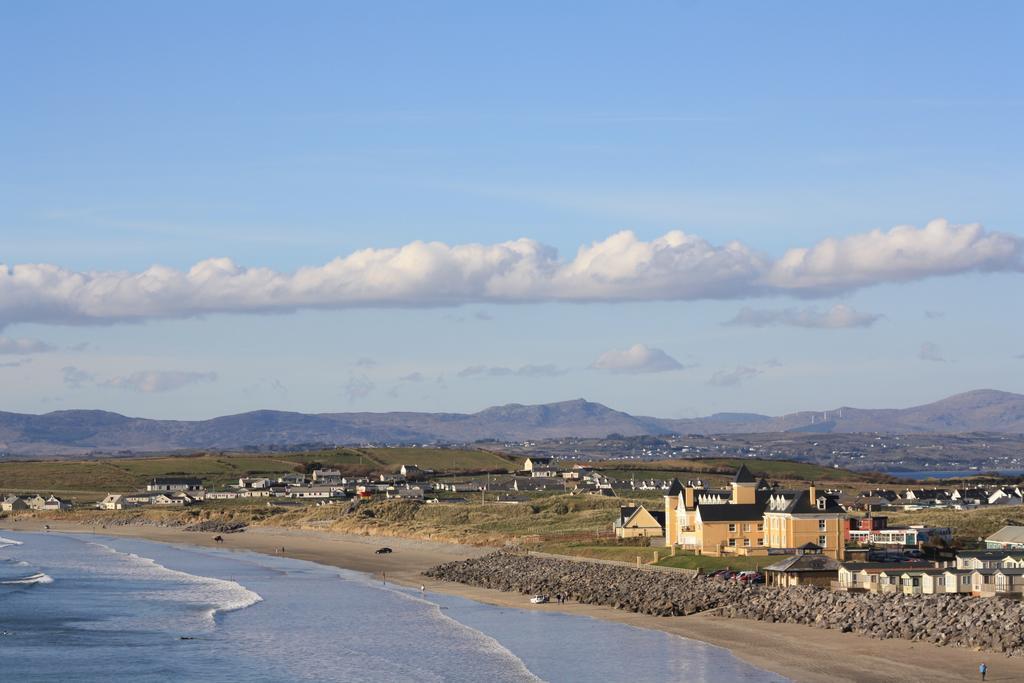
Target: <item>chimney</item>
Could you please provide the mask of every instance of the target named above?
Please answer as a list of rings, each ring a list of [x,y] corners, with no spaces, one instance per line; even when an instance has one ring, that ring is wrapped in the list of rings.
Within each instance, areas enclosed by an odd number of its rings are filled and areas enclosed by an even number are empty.
[[[686,509],[693,509],[694,505],[694,488],[691,486],[687,486],[684,490],[684,501]]]
[[[811,481],[809,488],[809,498],[811,505],[817,505],[817,493],[815,484]]]

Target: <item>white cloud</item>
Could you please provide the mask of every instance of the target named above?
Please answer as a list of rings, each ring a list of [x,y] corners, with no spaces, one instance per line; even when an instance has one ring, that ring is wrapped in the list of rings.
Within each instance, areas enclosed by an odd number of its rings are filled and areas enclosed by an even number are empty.
[[[217,381],[217,374],[213,372],[165,371],[140,371],[128,375],[115,377],[101,383],[101,386],[113,387],[143,393],[159,393],[171,391],[193,384]]]
[[[0,327],[15,323],[103,324],[159,318],[179,318],[219,312],[240,313],[282,312],[318,308],[454,306],[473,303],[568,302],[727,299],[784,294],[815,297],[886,282],[900,282],[973,271],[1022,271],[1022,239],[1012,235],[986,231],[978,225],[953,225],[939,219],[920,229],[904,226],[837,239],[831,237],[809,248],[791,249],[776,261],[736,241],[720,247],[677,230],[647,242],[627,230],[580,248],[572,260],[560,260],[555,249],[526,238],[490,245],[472,244],[454,245],[417,241],[397,248],[361,250],[319,266],[304,267],[292,273],[239,266],[226,257],[205,260],[184,271],[157,265],[141,272],[78,272],[47,264],[24,264],[0,268]]]
[[[820,310],[814,308],[771,310],[744,308],[732,319],[724,324],[731,326],[739,326],[762,327],[780,325],[813,328],[834,329],[860,327],[869,327],[885,316],[878,314],[864,313],[844,304],[837,304],[826,310]]]
[[[760,375],[763,371],[757,368],[746,366],[738,366],[731,370],[723,370],[715,372],[708,381],[708,384],[719,387],[730,387],[737,386],[748,380]]]
[[[944,362],[947,360],[944,356],[939,346],[935,343],[926,341],[922,343],[919,349],[918,355],[918,359],[935,362]]]
[[[476,365],[467,367],[457,373],[458,377],[488,376],[493,377],[500,377],[511,376],[531,378],[552,377],[564,374],[568,371],[551,364],[544,364],[540,365],[528,364],[516,368],[497,366]]]
[[[885,282],[900,282],[973,271],[1022,271],[1023,240],[1013,235],[987,232],[978,224],[954,225],[944,220],[933,220],[922,229],[911,226],[898,226],[886,231],[877,230],[840,239],[830,238],[811,248],[790,249],[771,268],[762,280],[773,289],[816,295],[833,291],[843,291]]]
[[[591,368],[606,370],[615,373],[627,373],[631,374],[661,372],[683,369],[683,365],[660,349],[649,347],[643,344],[637,344],[625,350],[612,350],[603,354],[592,364]]]
[[[40,340],[27,338],[13,338],[0,336],[0,354],[32,354],[53,351],[54,347]]]

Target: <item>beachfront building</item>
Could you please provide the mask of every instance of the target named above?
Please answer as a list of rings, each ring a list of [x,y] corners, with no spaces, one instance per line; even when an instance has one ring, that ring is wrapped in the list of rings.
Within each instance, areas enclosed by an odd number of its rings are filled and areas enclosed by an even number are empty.
[[[23,499],[30,509],[35,510],[42,510],[47,499],[37,493],[23,498]]]
[[[1000,568],[996,569],[976,569],[971,571],[971,591],[973,595],[980,597],[1003,597],[1019,599],[1024,595],[1024,569],[1019,568],[1015,569]]]
[[[808,544],[795,555],[763,568],[766,585],[780,587],[807,585],[828,587],[837,579],[840,563],[833,558],[823,555],[820,548],[812,544]]]
[[[707,555],[766,555],[772,550],[795,552],[799,547],[811,544],[818,546],[824,555],[840,560],[844,557],[844,527],[845,511],[830,494],[820,494],[812,483],[807,489],[796,491],[779,491],[771,488],[764,482],[758,482],[745,465],[741,465],[727,491],[701,488],[674,480],[665,498],[666,545],[683,547]]]
[[[14,495],[3,498],[0,502],[0,511],[10,512],[13,511],[21,511],[30,509],[28,503],[19,497]]]
[[[987,569],[1010,568],[1024,568],[1024,550],[1008,550],[989,550],[957,551],[955,561],[955,567],[959,569]]]
[[[998,531],[985,539],[986,547],[990,549],[1024,549],[1024,526],[1008,525],[1003,527]]]
[[[661,511],[649,511],[642,505],[636,506],[621,506],[619,518],[612,524],[617,538],[660,537],[664,535],[665,514]]]
[[[110,510],[119,510],[134,506],[134,505],[125,501],[125,496],[121,494],[109,494],[97,504],[97,509]]]

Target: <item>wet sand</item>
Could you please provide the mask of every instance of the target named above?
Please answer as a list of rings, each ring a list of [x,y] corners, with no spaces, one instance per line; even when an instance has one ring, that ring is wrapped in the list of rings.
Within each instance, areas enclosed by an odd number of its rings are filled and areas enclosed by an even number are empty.
[[[483,555],[494,549],[395,537],[375,537],[254,526],[239,534],[224,534],[222,545],[212,541],[216,534],[189,532],[174,528],[137,526],[100,528],[72,523],[50,523],[51,530],[141,538],[168,543],[219,547],[275,554],[283,547],[285,556],[362,572],[410,586],[425,586],[429,591],[456,595],[498,606],[566,613],[616,621],[638,627],[655,629],[724,647],[751,664],[801,682],[814,683],[921,681],[945,682],[978,680],[978,664],[983,661],[989,665],[988,681],[1024,681],[1024,658],[1011,658],[993,653],[897,640],[877,640],[858,635],[792,624],[775,624],[703,615],[684,617],[653,617],[593,605],[566,604],[530,605],[526,596],[424,578],[420,572],[439,563]],[[0,528],[25,531],[40,531],[46,520],[30,519],[13,522],[9,519],[0,521]],[[378,556],[374,550],[387,545],[395,552]]]

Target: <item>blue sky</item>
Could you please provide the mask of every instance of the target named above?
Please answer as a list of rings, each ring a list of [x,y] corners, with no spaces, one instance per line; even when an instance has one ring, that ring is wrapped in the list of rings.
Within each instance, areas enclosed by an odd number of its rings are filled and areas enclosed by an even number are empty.
[[[0,288],[0,409],[18,412],[100,407],[133,415],[196,418],[260,408],[312,411],[383,410],[477,410],[493,404],[588,398],[631,412],[673,417],[731,410],[771,413],[844,405],[904,406],[983,386],[1024,392],[1024,342],[1017,301],[1021,293],[1024,67],[1019,40],[1024,12],[1018,3],[645,3],[74,3],[8,2],[0,12],[0,89],[0,260],[9,270]],[[796,270],[786,267],[797,248],[817,248]],[[441,242],[446,247],[391,252],[417,242]]]

